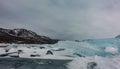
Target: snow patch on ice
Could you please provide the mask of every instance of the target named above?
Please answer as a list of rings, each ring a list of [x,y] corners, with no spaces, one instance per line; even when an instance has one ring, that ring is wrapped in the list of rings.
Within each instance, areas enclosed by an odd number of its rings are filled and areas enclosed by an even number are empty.
[[[105,53],[106,52],[113,54],[118,54],[118,48],[112,47],[106,47],[105,49]]]

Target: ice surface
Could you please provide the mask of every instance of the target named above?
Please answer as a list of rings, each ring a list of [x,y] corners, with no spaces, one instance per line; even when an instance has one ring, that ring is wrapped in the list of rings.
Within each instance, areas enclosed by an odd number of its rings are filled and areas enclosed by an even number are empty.
[[[78,42],[72,41],[60,41],[56,44],[42,44],[44,45],[36,44],[0,44],[0,54],[4,54],[7,53],[8,55],[4,57],[1,57],[0,59],[7,58],[5,59],[9,58],[9,60],[12,59],[17,59],[15,58],[9,56],[12,56],[19,55],[19,59],[21,59],[25,58],[29,60],[49,60],[54,60],[65,61],[71,60],[71,62],[66,64],[66,62],[64,66],[59,68],[59,65],[57,69],[120,69],[120,39],[114,38],[110,38],[112,39],[104,39],[86,40]],[[17,69],[32,69],[30,68],[29,68],[29,64],[28,66],[24,64],[28,64],[29,63],[22,63],[26,66],[21,67],[23,68],[19,68]],[[3,65],[5,64],[4,62],[4,60],[1,62],[0,67],[5,66]],[[39,69],[52,69],[53,68],[45,68],[45,66],[42,66],[44,67]],[[50,51],[54,54],[45,54],[49,51]],[[6,69],[9,69],[9,63],[7,68]],[[18,51],[21,51],[22,49],[22,52],[18,53]],[[8,63],[10,62],[11,63],[10,61],[5,61]],[[56,63],[57,63],[57,61],[53,61]],[[13,65],[11,64],[10,64],[11,67]],[[55,66],[53,63],[53,67]],[[5,68],[3,67],[2,69],[5,69]],[[40,68],[38,66],[38,69]],[[19,60],[15,60],[17,61]],[[42,63],[41,61],[40,63]],[[3,64],[2,66],[1,64]],[[49,65],[47,66],[49,67]]]
[[[83,57],[76,58],[71,62],[68,64],[68,69],[120,69],[120,56],[116,56],[109,58],[111,57],[107,57],[93,56],[95,57],[91,57],[81,58]],[[96,63],[96,64],[95,68],[90,67],[92,68],[88,68],[88,63],[92,63],[92,62]]]
[[[0,58],[0,69],[67,69],[66,63],[70,62],[70,60],[56,60],[52,59],[54,60],[48,59],[39,59],[25,58]]]

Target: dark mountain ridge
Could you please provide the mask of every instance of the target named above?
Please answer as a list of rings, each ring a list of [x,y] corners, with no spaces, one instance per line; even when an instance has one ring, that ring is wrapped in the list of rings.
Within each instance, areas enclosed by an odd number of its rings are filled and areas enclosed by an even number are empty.
[[[49,38],[49,37],[39,35],[34,32],[30,30],[24,29],[8,29],[0,28],[0,43],[11,43],[24,44],[54,44],[58,42],[59,40]]]

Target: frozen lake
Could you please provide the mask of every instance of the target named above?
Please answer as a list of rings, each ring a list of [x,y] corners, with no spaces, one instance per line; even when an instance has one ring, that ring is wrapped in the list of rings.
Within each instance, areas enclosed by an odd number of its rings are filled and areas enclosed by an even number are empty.
[[[36,44],[0,44],[0,57],[1,55],[0,62],[0,69],[120,69],[120,39],[112,38],[110,39],[101,39],[89,40],[77,42],[73,41],[61,41],[56,44],[42,44],[44,45]]]

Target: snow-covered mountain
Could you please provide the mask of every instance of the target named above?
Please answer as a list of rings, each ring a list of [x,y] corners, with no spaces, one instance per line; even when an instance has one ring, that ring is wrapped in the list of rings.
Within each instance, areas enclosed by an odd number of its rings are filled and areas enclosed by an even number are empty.
[[[31,44],[53,44],[58,42],[58,40],[52,39],[48,37],[44,36],[41,36],[30,30],[22,29],[6,29],[0,28],[0,42],[3,43],[18,43]]]

